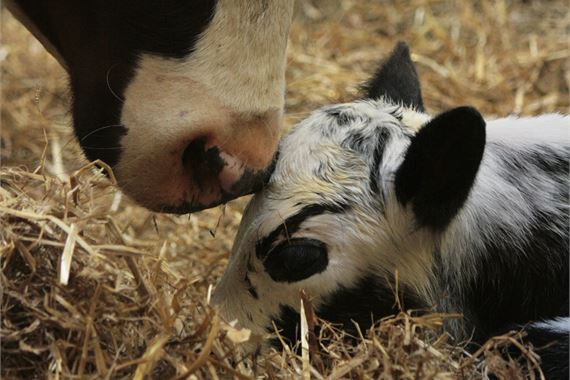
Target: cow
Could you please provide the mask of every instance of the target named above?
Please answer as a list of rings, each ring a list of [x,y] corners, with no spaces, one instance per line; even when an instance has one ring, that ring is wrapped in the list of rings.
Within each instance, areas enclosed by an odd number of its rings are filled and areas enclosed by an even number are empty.
[[[226,270],[213,295],[213,303],[219,307],[223,316],[261,335],[275,332],[275,325],[286,342],[295,343],[299,337],[300,289],[311,299],[317,315],[355,334],[355,322],[364,330],[384,317],[398,312],[394,288],[403,308],[463,314],[460,320],[449,319],[445,327],[458,341],[471,340],[477,345],[496,335],[525,328],[528,342],[534,344],[542,358],[542,368],[548,379],[568,378],[569,303],[569,202],[570,117],[558,114],[485,120],[476,109],[464,105],[430,117],[424,110],[418,76],[405,43],[400,43],[367,85],[365,99],[321,108],[299,124],[279,145],[279,159],[268,183],[251,201],[245,211]]]
[[[111,167],[119,187],[135,201],[151,210],[162,212],[185,213],[212,207],[256,190],[266,179],[272,165],[282,123],[287,39],[293,11],[293,0],[274,1],[260,0],[168,0],[164,1],[138,0],[105,1],[97,0],[6,0],[7,7],[43,44],[68,72],[74,132],[85,155],[91,161],[99,160]]]

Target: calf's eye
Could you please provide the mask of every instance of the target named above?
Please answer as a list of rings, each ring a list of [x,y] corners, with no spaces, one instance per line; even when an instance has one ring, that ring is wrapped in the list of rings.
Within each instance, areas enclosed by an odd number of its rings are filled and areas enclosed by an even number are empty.
[[[328,255],[326,245],[322,242],[314,239],[302,238],[297,238],[282,242],[269,252],[263,263],[266,271],[274,281],[281,282],[294,282],[302,280],[325,270],[328,264]]]

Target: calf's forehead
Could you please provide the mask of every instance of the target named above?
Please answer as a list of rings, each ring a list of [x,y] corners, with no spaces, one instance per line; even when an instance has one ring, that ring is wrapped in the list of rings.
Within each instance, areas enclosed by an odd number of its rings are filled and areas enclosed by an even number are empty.
[[[379,100],[380,101],[361,101],[325,107],[315,112],[301,123],[280,142],[279,157],[265,196],[280,201],[290,201],[293,197],[296,203],[304,203],[342,196],[352,198],[351,192],[358,188],[357,194],[361,195],[362,187],[368,183],[367,177],[376,167],[384,154],[392,161],[396,160],[412,134],[412,128],[406,125],[407,115],[420,115],[416,119],[426,118],[417,112]]]
[[[290,217],[300,212],[306,206],[311,205],[335,206],[343,205],[337,209],[369,200],[368,186],[371,170],[374,170],[374,153],[381,135],[388,141],[385,136],[407,136],[410,132],[399,122],[398,115],[400,107],[380,102],[355,102],[322,108],[303,121],[281,141],[279,158],[274,172],[266,188],[253,197],[244,214],[234,249],[235,254],[246,255],[254,251],[256,242],[262,239]]]
[[[365,156],[367,152],[359,148],[366,147],[367,142],[374,143],[380,133],[388,134],[394,136],[409,136],[429,119],[429,116],[404,107],[381,100],[367,100],[324,107],[314,112],[306,119],[300,123],[283,139],[280,145],[283,156],[281,161],[286,162],[294,158],[291,152],[309,155],[316,158],[330,150],[360,150]],[[318,146],[319,150],[314,149]]]

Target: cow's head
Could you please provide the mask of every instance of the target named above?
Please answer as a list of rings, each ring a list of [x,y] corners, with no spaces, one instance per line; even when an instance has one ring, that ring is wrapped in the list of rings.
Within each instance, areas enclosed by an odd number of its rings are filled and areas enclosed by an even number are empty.
[[[142,205],[157,211],[186,212],[207,208],[256,190],[266,178],[275,152],[283,113],[285,57],[288,30],[291,22],[293,1],[235,0],[170,0],[166,1],[136,0],[107,1],[91,0],[80,1],[10,0],[8,6],[62,63],[69,72],[75,133],[84,152],[90,160],[100,159],[111,166],[121,188]]]
[[[395,312],[395,291],[399,289],[408,308],[430,306],[431,271],[438,233],[444,230],[462,206],[472,186],[485,145],[485,124],[478,112],[468,107],[461,107],[431,118],[423,112],[419,83],[406,44],[400,43],[369,84],[367,98],[353,103],[324,107],[299,124],[280,144],[280,156],[268,185],[254,197],[245,212],[226,271],[212,298],[229,320],[238,319],[239,323],[259,334],[274,332],[275,326],[290,341],[298,337],[300,289],[304,289],[311,298],[319,316],[350,329],[358,322],[364,330],[375,320]],[[396,270],[399,275],[398,287],[394,281]]]

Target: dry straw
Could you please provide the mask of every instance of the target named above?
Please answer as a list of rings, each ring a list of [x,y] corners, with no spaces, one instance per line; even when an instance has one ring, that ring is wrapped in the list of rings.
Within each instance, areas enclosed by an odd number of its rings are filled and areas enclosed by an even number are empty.
[[[502,379],[542,378],[534,349],[521,346],[518,333],[494,338],[470,356],[464,349],[466,342],[457,342],[439,330],[445,319],[457,317],[434,314],[402,313],[379,322],[375,328],[350,338],[315,317],[309,297],[304,295],[302,329],[308,333],[300,350],[271,351],[261,355],[243,355],[239,349],[244,342],[259,339],[221,319],[207,304],[211,290],[223,272],[245,200],[235,201],[225,207],[189,216],[155,215],[136,206],[120,194],[99,169],[82,161],[70,130],[65,73],[4,10],[0,51],[2,66],[0,229],[1,281],[1,373],[3,378],[53,378],[142,379],[146,378],[241,379],[263,378],[462,379],[481,378],[492,372]],[[568,35],[567,3],[563,1],[431,1],[316,0],[299,2],[288,51],[287,119],[289,126],[320,105],[352,99],[359,85],[399,39],[408,41],[420,73],[427,108],[433,112],[461,104],[473,104],[486,115],[529,114],[569,110]],[[524,356],[509,361],[497,353],[509,345],[520,346]]]

